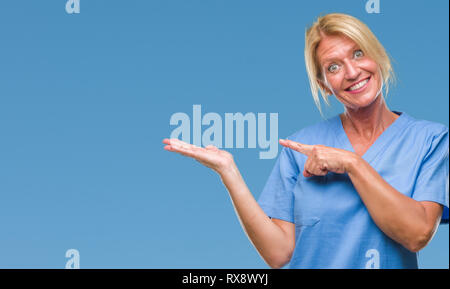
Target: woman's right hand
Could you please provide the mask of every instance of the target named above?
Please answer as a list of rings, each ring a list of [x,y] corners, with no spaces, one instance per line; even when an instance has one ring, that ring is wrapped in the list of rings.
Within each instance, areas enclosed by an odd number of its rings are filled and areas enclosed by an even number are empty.
[[[230,153],[213,146],[209,146],[203,148],[192,145],[177,139],[164,139],[163,142],[167,151],[176,152],[194,159],[206,166],[216,171],[220,176],[229,193],[236,212],[243,228],[252,243],[270,267],[275,268],[280,268],[286,264],[291,258],[295,245],[295,224],[281,220],[270,219],[261,208],[249,190],[238,170]]]
[[[221,150],[214,146],[210,145],[204,148],[193,145],[182,141],[178,139],[164,139],[163,143],[167,145],[164,148],[165,150],[178,153],[192,158],[196,160],[202,164],[212,169],[220,174],[234,166],[234,160],[231,154],[227,151]]]

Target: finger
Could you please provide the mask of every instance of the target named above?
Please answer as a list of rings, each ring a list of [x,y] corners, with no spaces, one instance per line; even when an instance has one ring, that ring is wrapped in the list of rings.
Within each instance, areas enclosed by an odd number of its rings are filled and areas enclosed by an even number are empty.
[[[284,146],[292,149],[306,155],[310,155],[312,152],[314,146],[312,145],[302,144],[294,141],[288,140],[280,139],[280,144]]]
[[[165,145],[164,148],[165,150],[173,152],[181,152],[182,149],[186,149],[181,146],[175,145],[177,144],[173,144],[171,145]]]
[[[209,145],[205,147],[207,150],[218,151],[219,150],[216,146],[210,145]]]
[[[170,139],[169,142],[171,149],[177,152],[184,152],[191,151],[194,147],[192,145],[176,139]]]
[[[166,137],[163,141],[163,143],[170,145],[175,144],[177,144],[181,146],[190,146],[192,145],[188,143],[175,138],[167,139]]]
[[[302,144],[300,143],[294,142],[294,144],[296,147],[296,151],[297,151],[304,154],[309,156],[312,152],[314,147],[313,145]]]
[[[193,149],[200,148],[195,145],[185,142],[178,139],[170,139],[170,144],[173,145],[184,148],[185,149]]]
[[[176,138],[170,138],[172,139],[166,138],[164,138],[163,141],[164,144],[168,144],[168,145],[176,143],[176,144],[185,145],[190,145],[189,143],[182,141]]]
[[[307,177],[311,177],[314,175],[310,174],[307,170],[304,170],[303,173],[304,176]]]
[[[318,176],[324,176],[328,174],[328,172],[327,170],[323,170],[311,169],[313,170],[304,169],[303,174],[305,177]]]
[[[313,155],[309,157],[305,163],[305,169],[311,174],[317,176],[323,176],[327,174],[328,172],[328,167],[327,163],[323,161],[318,159],[315,155]]]
[[[310,157],[309,159],[308,157],[304,165],[303,175],[306,177],[310,177],[314,175],[311,172],[311,165],[312,165]]]
[[[172,151],[182,154],[182,155],[194,158],[198,157],[197,156],[196,150],[190,147],[183,145],[176,144],[172,144],[171,147]]]
[[[327,170],[322,168],[318,166],[317,166],[310,172],[313,174],[317,176],[325,176],[328,172]]]
[[[208,150],[205,148],[198,147],[194,145],[190,145],[183,142],[181,145],[177,143],[171,145],[171,146],[174,151],[186,156],[190,157],[202,163],[202,161],[209,159],[211,156],[211,150]]]
[[[164,146],[164,149],[168,151],[173,151],[173,147],[172,149],[171,145],[168,145]]]

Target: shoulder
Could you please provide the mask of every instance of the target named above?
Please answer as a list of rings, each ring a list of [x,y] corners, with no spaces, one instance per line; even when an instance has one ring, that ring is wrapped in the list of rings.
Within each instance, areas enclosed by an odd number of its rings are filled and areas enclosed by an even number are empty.
[[[410,133],[414,133],[419,139],[425,139],[432,140],[436,138],[448,136],[448,132],[449,130],[447,126],[441,123],[436,122],[422,119],[418,119],[405,113],[405,118],[406,124],[405,128],[406,132]]]
[[[421,148],[424,160],[432,159],[436,157],[443,158],[448,157],[449,139],[449,130],[446,125],[436,122],[421,119],[417,119],[409,115],[405,115],[406,124],[403,132],[405,137],[411,141],[413,145]]]
[[[313,144],[324,143],[326,139],[335,138],[336,134],[336,130],[338,129],[338,125],[340,124],[340,119],[338,114],[336,116],[323,120],[311,125],[305,127],[299,130],[287,137],[287,139],[306,144]]]
[[[325,144],[331,140],[336,139],[336,128],[340,123],[336,122],[340,120],[338,114],[337,116],[322,120],[314,124],[305,127],[293,133],[286,138],[293,141],[305,144]],[[306,160],[306,156],[300,153],[296,153],[292,150],[285,147],[283,147],[281,153],[281,159],[289,159],[293,163],[298,164],[295,166],[300,167]]]

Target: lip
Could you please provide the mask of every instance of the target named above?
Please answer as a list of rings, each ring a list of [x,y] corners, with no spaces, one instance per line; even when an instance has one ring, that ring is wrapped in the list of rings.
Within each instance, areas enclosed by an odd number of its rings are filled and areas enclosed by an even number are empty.
[[[371,77],[369,77],[367,78],[362,80],[358,82],[359,84],[359,82],[363,81],[367,79],[369,79],[366,84],[362,87],[356,90],[351,91],[349,90],[344,90],[347,92],[353,94],[359,93],[361,92],[367,87],[371,80]],[[354,85],[357,84],[357,83],[353,84],[350,87]]]

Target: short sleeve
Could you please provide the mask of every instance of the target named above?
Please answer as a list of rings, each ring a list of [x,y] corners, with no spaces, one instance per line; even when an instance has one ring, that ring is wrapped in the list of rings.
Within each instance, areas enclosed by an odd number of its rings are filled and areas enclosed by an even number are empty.
[[[422,162],[412,197],[414,199],[418,201],[432,201],[442,204],[444,207],[441,223],[448,223],[449,219],[449,140],[448,129],[446,129],[442,132],[434,136],[431,141],[431,144]]]
[[[285,147],[284,146],[270,175],[262,192],[259,197],[258,202],[265,213],[271,218],[275,218],[294,223],[294,195],[293,191],[298,178],[299,169],[291,150]]]

